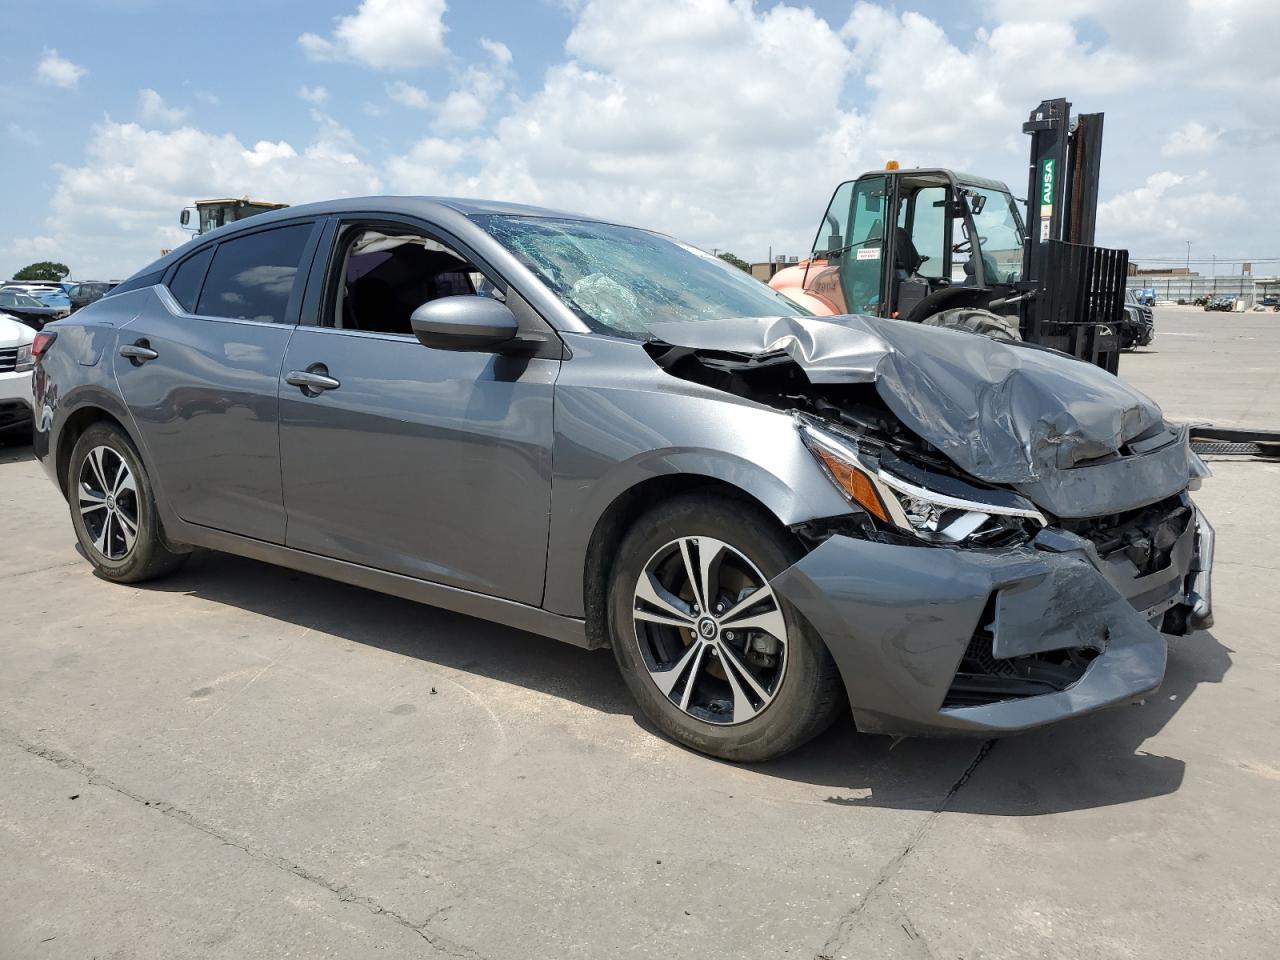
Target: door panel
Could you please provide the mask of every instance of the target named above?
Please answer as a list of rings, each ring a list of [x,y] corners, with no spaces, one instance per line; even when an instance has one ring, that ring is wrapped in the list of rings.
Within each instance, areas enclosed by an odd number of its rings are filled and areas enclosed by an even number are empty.
[[[184,520],[276,543],[284,542],[284,513],[278,454],[277,398],[280,368],[293,326],[211,319],[176,314],[161,304],[168,294],[160,294],[156,309],[146,311],[120,331],[113,362],[118,383],[172,508]],[[155,351],[154,359],[133,360],[120,356],[119,349],[136,345]]]
[[[280,384],[280,450],[288,520],[286,543],[290,547],[531,604],[541,603],[549,520],[553,386],[561,361],[432,350],[412,338],[302,326],[288,344],[283,377],[294,371],[317,373],[339,383],[335,389]]]

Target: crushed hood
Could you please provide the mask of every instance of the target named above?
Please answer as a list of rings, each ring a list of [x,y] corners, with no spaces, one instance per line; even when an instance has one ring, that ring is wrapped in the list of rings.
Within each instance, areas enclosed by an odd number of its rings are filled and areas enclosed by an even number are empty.
[[[1103,369],[1050,350],[900,321],[854,315],[828,318],[788,317],[650,323],[650,333],[665,343],[697,350],[744,355],[752,360],[783,354],[796,363],[813,385],[872,384],[885,404],[907,427],[934,446],[964,472],[989,483],[1014,485],[1059,515],[1082,515],[1133,498],[1149,501],[1182,488],[1188,476],[1187,454],[1164,463],[1156,489],[1127,494],[1096,474],[1082,486],[1083,473],[1068,483],[1061,473],[1170,446],[1185,432],[1168,428],[1156,403]],[[1139,480],[1130,468],[1125,484]]]

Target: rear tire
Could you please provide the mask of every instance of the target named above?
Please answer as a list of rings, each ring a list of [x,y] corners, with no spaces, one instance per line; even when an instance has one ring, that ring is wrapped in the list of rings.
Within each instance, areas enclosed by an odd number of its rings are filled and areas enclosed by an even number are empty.
[[[166,545],[151,485],[134,444],[118,426],[102,422],[91,425],[78,439],[69,458],[65,482],[75,534],[87,558],[103,578],[120,583],[135,583],[162,577],[181,567],[189,554],[175,552]]]
[[[963,307],[941,311],[928,317],[921,321],[923,325],[959,330],[987,336],[993,339],[1008,341],[1021,341],[1021,336],[1016,319],[999,315],[983,309]]]
[[[800,548],[769,514],[752,504],[715,495],[689,494],[659,505],[639,518],[622,540],[611,578],[608,600],[609,633],[614,654],[627,685],[646,716],[667,735],[690,748],[725,760],[747,762],[768,760],[795,749],[829,727],[845,703],[844,688],[832,656],[809,624],[766,583],[803,556]],[[704,606],[694,605],[704,593],[711,598]]]

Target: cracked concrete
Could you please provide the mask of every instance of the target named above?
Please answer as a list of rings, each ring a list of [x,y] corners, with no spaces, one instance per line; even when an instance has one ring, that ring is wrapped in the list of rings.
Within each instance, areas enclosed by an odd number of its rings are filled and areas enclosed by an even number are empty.
[[[102,787],[160,814],[174,819],[244,853],[248,857],[286,872],[335,894],[341,902],[358,904],[414,932],[443,955],[474,960],[483,960],[475,951],[453,943],[446,938],[429,932],[427,928],[431,921],[448,907],[438,908],[419,924],[384,907],[371,897],[361,895],[288,860],[226,835],[211,825],[202,822],[187,811],[160,799],[148,799],[98,773],[91,767],[75,758],[55,750],[29,743],[11,731],[0,728],[0,741],[83,777],[88,784]]]
[[[882,888],[897,875],[905,862],[933,824],[945,811],[957,793],[969,780],[996,744],[996,740],[987,740],[979,743],[972,759],[929,816],[920,822],[899,853],[883,867],[868,890],[835,925],[835,929],[819,951],[816,960],[831,960],[847,951],[849,943],[858,933],[866,913],[873,905],[880,906],[886,901]],[[909,942],[920,942],[926,956],[930,955],[910,920],[897,908],[897,920]],[[883,949],[875,956],[884,956]]]
[[[105,584],[76,555],[64,505],[22,449],[0,451],[0,905],[0,958],[306,957],[666,958],[1158,958],[1192,955],[1247,960],[1275,957],[1280,919],[1274,798],[1280,775],[1280,661],[1272,628],[1280,609],[1268,565],[1280,533],[1280,467],[1219,462],[1201,497],[1219,530],[1218,628],[1174,645],[1166,688],[1145,703],[995,745],[858,737],[846,721],[790,759],[753,768],[722,765],[671,746],[637,720],[607,651],[591,653],[410,603],[229,557],[205,556],[175,578],[143,589]],[[1169,336],[1150,354],[1124,358],[1137,380],[1158,360],[1164,373],[1143,389],[1212,415],[1215,391],[1195,378],[1201,339]],[[1258,342],[1226,338],[1218,363],[1251,378]],[[1230,416],[1248,422],[1243,398],[1270,394],[1233,383]],[[1191,321],[1156,315],[1166,330]]]

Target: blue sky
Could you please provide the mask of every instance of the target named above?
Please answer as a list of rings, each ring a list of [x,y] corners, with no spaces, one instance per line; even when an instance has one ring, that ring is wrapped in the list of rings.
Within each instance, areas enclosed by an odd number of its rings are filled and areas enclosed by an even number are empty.
[[[1084,110],[1108,113],[1099,242],[1128,246],[1139,256],[1206,256],[1279,258],[1280,189],[1269,179],[1241,183],[1239,169],[1276,169],[1280,92],[1271,41],[1280,33],[1280,12],[1257,0],[1107,3],[1094,0],[881,3],[720,0],[527,0],[523,2],[416,0],[46,2],[40,5],[2,0],[5,43],[0,46],[0,146],[5,156],[0,231],[0,274],[45,257],[67,261],[79,277],[126,275],[181,238],[176,214],[199,195],[246,194],[294,202],[370,191],[492,196],[566,207],[649,225],[757,260],[769,250],[803,253],[832,186],[893,156],[909,164],[954,166],[1006,179],[1018,196],[1025,190],[1026,141],[1018,126],[1039,99],[1065,94]]]

